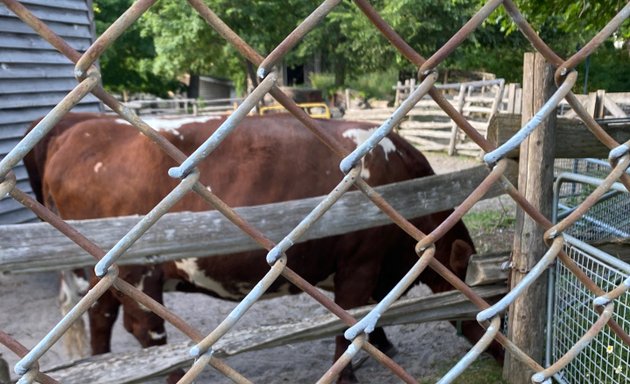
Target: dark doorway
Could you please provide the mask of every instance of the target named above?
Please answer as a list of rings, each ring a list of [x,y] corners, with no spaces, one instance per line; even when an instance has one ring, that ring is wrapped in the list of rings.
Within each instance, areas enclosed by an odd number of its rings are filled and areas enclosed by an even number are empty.
[[[287,67],[287,79],[286,86],[292,86],[304,84],[304,66],[302,65]]]

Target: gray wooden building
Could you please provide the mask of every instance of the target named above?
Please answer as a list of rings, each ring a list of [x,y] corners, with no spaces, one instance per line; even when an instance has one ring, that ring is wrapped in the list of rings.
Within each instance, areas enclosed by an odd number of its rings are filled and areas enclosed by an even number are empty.
[[[0,158],[7,154],[18,142],[32,121],[47,114],[77,83],[73,73],[74,65],[2,4],[0,4]],[[43,21],[74,48],[80,51],[86,50],[94,39],[92,0],[22,0],[21,3]],[[36,220],[35,216],[29,211],[10,198],[0,199],[0,224],[18,223]],[[94,96],[88,95],[72,111],[93,111],[100,110],[101,106]],[[18,179],[18,185],[21,190],[31,192],[24,167],[20,165],[15,171]]]

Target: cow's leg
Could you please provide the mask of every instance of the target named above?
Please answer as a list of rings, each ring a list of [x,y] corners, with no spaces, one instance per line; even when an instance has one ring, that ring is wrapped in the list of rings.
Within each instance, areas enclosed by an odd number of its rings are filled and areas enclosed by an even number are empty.
[[[143,348],[152,346],[163,345],[167,343],[167,337],[163,319],[155,314],[145,306],[127,297],[122,299],[123,309],[123,324],[126,330],[134,335]],[[129,276],[125,279],[134,285],[160,304],[163,304],[163,288],[164,282],[161,270],[157,268],[145,268],[127,267],[125,273]],[[168,384],[172,384],[177,383],[184,374],[183,370],[179,369],[170,373],[166,380]]]
[[[369,342],[376,347],[381,351],[387,355],[387,356],[392,357],[397,353],[397,351],[393,344],[387,339],[384,329],[381,327],[376,327],[373,332],[369,334]]]
[[[108,290],[92,305],[88,312],[90,325],[90,342],[93,355],[107,353],[111,351],[111,339],[113,327],[119,312],[120,303],[111,290]]]
[[[380,267],[381,259],[369,248],[361,244],[355,253],[340,261],[335,275],[334,284],[335,302],[344,309],[349,309],[367,304],[375,289],[380,271]],[[351,362],[343,370],[340,374],[338,379],[338,383],[358,383]],[[336,347],[334,359],[337,361],[351,343],[342,336],[336,336]]]
[[[128,297],[123,297],[122,301],[124,313],[123,322],[125,329],[132,334],[136,338],[143,348],[158,345],[162,345],[166,344],[166,334],[163,319],[155,314],[148,308],[132,299]],[[156,301],[161,304],[163,303],[162,280],[155,270],[142,268],[139,273],[134,273],[133,279],[126,280],[133,284],[139,289]]]

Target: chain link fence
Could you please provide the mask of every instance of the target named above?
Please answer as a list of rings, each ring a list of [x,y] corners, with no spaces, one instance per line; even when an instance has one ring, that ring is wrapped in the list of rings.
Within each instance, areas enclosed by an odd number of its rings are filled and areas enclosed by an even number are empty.
[[[630,4],[626,5],[589,43],[567,60],[560,57],[541,40],[512,1],[490,0],[445,44],[427,60],[407,44],[365,0],[355,0],[355,4],[384,36],[409,60],[417,66],[420,86],[368,140],[351,153],[346,153],[340,144],[331,140],[294,102],[276,87],[277,77],[273,68],[307,33],[317,26],[341,0],[325,0],[265,58],[259,54],[228,27],[202,0],[189,0],[190,5],[229,43],[248,60],[256,65],[261,82],[212,137],[190,156],[185,156],[131,111],[120,104],[100,86],[100,74],[95,62],[110,45],[156,1],[138,0],[83,54],[76,52],[16,0],[2,0],[5,5],[73,62],[79,83],[0,163],[0,196],[8,194],[31,209],[98,259],[95,270],[102,280],[30,351],[6,334],[0,332],[0,342],[24,358],[14,367],[22,383],[34,382],[55,383],[55,379],[39,371],[38,360],[99,297],[112,287],[132,298],[179,329],[196,344],[189,352],[197,358],[180,382],[191,383],[208,364],[236,382],[250,381],[213,354],[213,345],[227,333],[280,275],[313,297],[350,327],[345,334],[351,345],[322,377],[320,382],[331,382],[360,350],[364,350],[405,382],[415,382],[403,369],[368,342],[366,336],[375,326],[380,316],[402,294],[424,269],[431,268],[441,275],[480,309],[477,319],[487,332],[439,382],[452,382],[496,339],[514,356],[537,373],[531,379],[537,383],[547,382],[580,355],[582,350],[602,332],[609,329],[627,345],[630,339],[614,316],[619,299],[630,286],[630,278],[623,274],[614,286],[602,285],[582,271],[563,249],[566,243],[564,231],[579,218],[618,181],[629,188],[630,178],[625,172],[630,162],[629,143],[620,144],[611,138],[587,113],[571,91],[577,77],[574,69],[630,16]],[[17,188],[11,171],[16,165],[76,103],[90,92],[158,145],[181,164],[169,172],[172,177],[181,179],[179,186],[108,253],[79,234],[63,221]],[[188,325],[177,316],[133,286],[118,278],[116,262],[129,244],[134,242],[177,201],[192,191],[198,194],[269,251],[267,259],[271,269],[257,286],[216,329],[206,335]],[[270,94],[338,155],[345,157],[339,166],[346,175],[340,187],[331,192],[285,239],[275,244],[241,218],[198,181],[195,168],[237,125],[266,94]],[[400,215],[358,175],[362,157],[392,130],[412,107],[427,93],[485,153],[484,160],[492,170],[489,175],[467,199],[432,233],[424,234]],[[345,192],[352,184],[417,241],[418,262],[398,285],[366,316],[356,320],[287,267],[285,253]],[[502,6],[534,47],[556,68],[557,91],[526,125],[507,143],[495,149],[433,86],[437,79],[435,70],[493,11]],[[512,291],[492,307],[433,257],[436,241],[452,226],[496,183],[501,183],[509,195],[544,229],[548,251],[541,260]],[[506,154],[518,146],[563,99],[567,100],[597,138],[611,150],[609,159],[612,167],[601,184],[574,210],[555,226],[536,210],[503,175],[507,166]],[[584,300],[592,300],[596,310],[594,316],[584,320],[585,324],[548,367],[542,367],[499,332],[502,314],[556,259],[588,290]],[[596,359],[593,365],[599,367],[601,363]]]

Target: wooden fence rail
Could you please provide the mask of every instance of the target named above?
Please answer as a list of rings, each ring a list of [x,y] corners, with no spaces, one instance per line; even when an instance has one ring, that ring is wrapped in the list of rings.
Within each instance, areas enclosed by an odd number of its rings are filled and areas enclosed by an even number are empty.
[[[216,211],[169,213],[156,223],[121,259],[121,264],[148,264],[190,257],[201,257],[259,249],[257,244]],[[87,253],[46,223],[0,226],[0,232],[0,273],[18,273],[69,269],[93,265],[95,261]],[[408,218],[413,218],[448,209],[460,204],[487,175],[488,171],[484,165],[466,170],[417,179],[375,188],[392,206]],[[346,193],[320,220],[305,236],[302,241],[345,233],[390,223],[389,219],[359,191]],[[276,242],[283,237],[320,202],[321,197],[258,206],[237,208],[239,214]],[[139,216],[90,220],[68,221],[80,232],[105,249],[109,249],[130,229],[140,220]],[[485,198],[497,196],[504,192],[497,184]],[[511,173],[515,179],[515,164]]]
[[[162,376],[171,370],[190,366],[193,359],[187,352],[192,342],[181,342],[124,353],[110,353],[92,357],[46,371],[63,383],[89,383],[93,384],[130,383],[144,382],[148,379]],[[309,318],[298,321],[245,329],[232,332],[221,339],[214,346],[215,356],[224,357],[246,352],[323,338],[338,334],[348,327],[332,314],[313,318]],[[399,300],[379,319],[379,325],[385,326],[390,325],[445,320],[473,319],[479,309],[463,295],[455,290],[423,297]],[[477,287],[473,289],[481,297],[492,303],[507,292],[506,284]],[[350,310],[350,314],[357,318],[365,316],[374,306],[367,306]],[[106,370],[108,375],[102,375]]]

